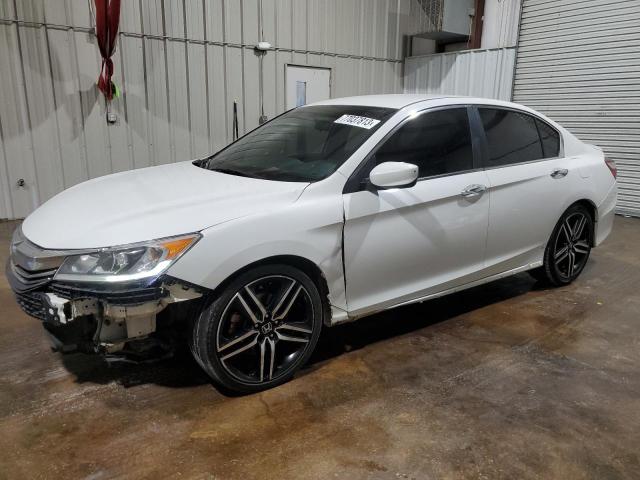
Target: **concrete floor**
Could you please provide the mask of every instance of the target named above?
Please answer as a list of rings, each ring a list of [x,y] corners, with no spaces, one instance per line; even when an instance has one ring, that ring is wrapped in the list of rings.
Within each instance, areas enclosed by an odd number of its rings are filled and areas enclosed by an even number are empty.
[[[50,351],[41,325],[18,310],[4,277],[0,277],[0,478],[191,478],[198,479],[375,478],[584,478],[607,479],[640,478],[640,220],[617,218],[613,235],[593,255],[581,278],[570,287],[550,291],[539,287],[525,274],[421,305],[406,307],[324,332],[315,360],[293,382],[258,395],[232,398],[221,395],[187,356],[152,365],[109,367],[96,358],[78,355],[63,357]],[[11,223],[0,224],[0,261],[5,262]]]

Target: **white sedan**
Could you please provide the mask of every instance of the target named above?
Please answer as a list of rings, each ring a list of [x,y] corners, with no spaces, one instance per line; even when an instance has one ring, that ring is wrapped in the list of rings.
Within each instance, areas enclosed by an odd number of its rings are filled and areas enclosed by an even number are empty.
[[[335,99],[291,110],[258,128],[216,154],[203,159],[137,170],[94,179],[64,191],[31,214],[14,235],[7,274],[17,299],[27,313],[42,320],[58,349],[144,358],[151,351],[186,336],[196,361],[220,386],[246,394],[288,381],[312,353],[322,328],[402,305],[419,302],[525,271],[555,286],[569,284],[582,272],[592,248],[601,243],[611,231],[616,200],[616,167],[597,147],[584,143],[549,118],[521,105],[478,98],[429,97],[420,95],[382,95]]]

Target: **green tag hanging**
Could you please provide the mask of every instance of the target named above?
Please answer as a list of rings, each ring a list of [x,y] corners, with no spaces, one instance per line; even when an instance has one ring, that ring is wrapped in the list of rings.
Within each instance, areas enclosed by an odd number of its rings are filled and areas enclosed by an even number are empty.
[[[115,98],[119,98],[121,93],[120,89],[112,80],[111,84],[112,90],[112,97]]]

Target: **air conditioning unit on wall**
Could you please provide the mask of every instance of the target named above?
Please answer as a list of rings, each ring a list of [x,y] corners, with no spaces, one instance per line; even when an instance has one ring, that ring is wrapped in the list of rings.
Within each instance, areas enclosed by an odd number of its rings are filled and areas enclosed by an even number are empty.
[[[469,37],[471,19],[473,15],[474,0],[412,0],[410,10],[411,33],[417,37],[441,41],[464,41]]]

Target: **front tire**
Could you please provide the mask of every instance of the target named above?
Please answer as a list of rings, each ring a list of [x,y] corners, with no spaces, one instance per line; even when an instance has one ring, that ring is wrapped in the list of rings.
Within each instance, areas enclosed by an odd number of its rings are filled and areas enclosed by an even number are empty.
[[[543,266],[530,272],[537,279],[548,283],[554,286],[568,285],[578,277],[584,268],[588,260],[593,242],[593,219],[588,209],[579,203],[569,208],[562,216],[558,222],[545,249]]]
[[[223,388],[239,393],[251,393],[274,387],[291,379],[295,373],[310,357],[317,343],[323,323],[323,302],[317,287],[305,273],[288,265],[264,265],[241,274],[228,285],[221,294],[204,309],[194,324],[191,339],[191,350],[199,364]]]

